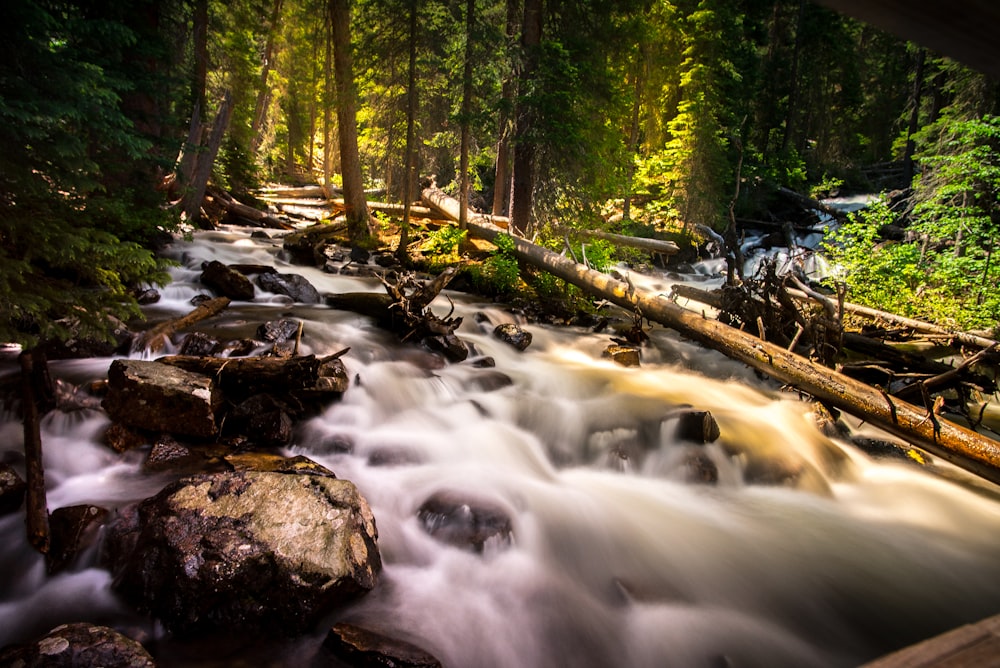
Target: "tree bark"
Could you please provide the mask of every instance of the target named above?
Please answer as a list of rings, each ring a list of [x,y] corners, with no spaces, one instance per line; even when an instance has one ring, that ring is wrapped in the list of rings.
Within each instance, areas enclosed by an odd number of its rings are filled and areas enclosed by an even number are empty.
[[[200,210],[214,163],[232,115],[232,97],[228,90],[224,96],[214,122],[207,146],[203,151],[199,153],[192,183],[185,195],[184,212],[186,219],[194,224],[200,217]]]
[[[40,388],[47,376],[44,357],[38,358],[33,352],[27,351],[20,355],[23,413],[24,443],[27,490],[26,497],[26,522],[28,542],[40,553],[47,554],[50,546],[50,537],[40,431],[41,410],[40,405],[45,399],[45,388]]]
[[[1000,483],[1000,443],[931,414],[926,410],[887,395],[865,384],[810,361],[751,335],[683,308],[662,297],[638,290],[631,284],[592,270],[520,238],[512,237],[514,254],[519,260],[532,264],[593,294],[671,328],[685,336],[746,364],[781,382],[790,384],[819,400],[865,420],[967,470],[995,483]],[[491,241],[504,232],[498,228],[469,222],[469,233]],[[426,201],[442,201],[448,197],[439,191],[424,190]]]
[[[492,213],[497,216],[507,215],[510,198],[511,170],[510,140],[511,136],[511,111],[514,107],[515,89],[515,81],[512,67],[505,77],[502,84],[496,155],[493,204]],[[506,33],[509,57],[510,47],[516,35],[518,24],[519,4],[517,0],[507,0]]]
[[[397,248],[396,255],[400,262],[406,263],[409,243],[410,222],[416,177],[415,160],[415,120],[417,112],[417,89],[416,66],[417,44],[417,0],[410,0],[407,77],[407,117],[406,140],[404,155],[404,177],[402,221],[400,228],[400,240]]]
[[[270,17],[268,35],[263,58],[260,87],[257,98],[251,129],[251,153],[256,153],[261,143],[262,138],[261,133],[267,113],[270,96],[268,87],[270,71],[274,57],[274,47],[279,28],[279,21],[283,0],[274,0]]]
[[[621,235],[598,230],[573,230],[566,228],[565,232],[572,236],[575,235],[590,238],[607,240],[618,246],[632,247],[666,255],[672,255],[679,252],[679,247],[672,241]],[[558,227],[555,229],[563,229]]]
[[[363,242],[370,236],[369,225],[369,216],[364,189],[358,144],[356,113],[356,97],[350,29],[350,12],[348,0],[329,0],[328,7],[332,29],[335,77],[337,93],[337,109],[342,181],[346,205],[345,211],[350,239],[355,243]]]
[[[226,212],[237,218],[243,219],[256,225],[273,229],[292,230],[293,226],[265,212],[238,201],[228,194],[220,191],[213,193],[214,199]]]
[[[465,230],[468,219],[468,213],[470,186],[469,163],[469,157],[471,138],[471,120],[473,87],[472,74],[472,57],[473,35],[475,16],[475,0],[467,0],[465,12],[466,16],[463,76],[463,88],[461,108],[460,175],[460,205],[459,228]]]
[[[535,144],[530,138],[535,121],[536,112],[527,101],[518,102],[515,118],[512,197],[511,210],[511,231],[520,236],[527,234],[530,228],[533,202],[535,154]],[[543,25],[542,0],[524,0],[524,8],[521,43],[525,55],[520,77],[520,86],[522,91],[527,91],[537,71],[537,50],[540,45]]]

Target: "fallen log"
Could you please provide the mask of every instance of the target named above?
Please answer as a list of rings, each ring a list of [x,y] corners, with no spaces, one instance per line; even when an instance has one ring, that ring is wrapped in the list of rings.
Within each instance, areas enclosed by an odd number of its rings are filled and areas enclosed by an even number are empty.
[[[939,457],[995,483],[1000,484],[1000,442],[940,418],[931,412],[890,396],[876,389],[746,333],[683,308],[665,298],[638,290],[632,284],[592,270],[520,238],[511,237],[516,258],[547,271],[593,294],[671,328],[687,337],[756,369],[779,381],[793,386],[823,402],[856,416],[929,451]],[[492,241],[504,231],[478,222],[469,222],[470,234]],[[449,197],[438,189],[427,189],[422,193],[425,201],[446,204]]]
[[[329,356],[319,357],[312,355],[287,358],[268,357],[224,358],[177,355],[158,358],[157,362],[214,378],[218,385],[229,399],[243,400],[259,392],[279,396],[291,395],[316,396],[346,392],[349,380],[340,358],[350,350],[345,349]]]
[[[422,201],[431,208],[437,211],[446,219],[455,222],[459,220],[460,203],[436,188],[427,188],[422,193]],[[468,223],[491,226],[500,229],[508,229],[510,221],[509,217],[483,214],[478,212],[468,211]],[[433,195],[428,197],[428,193],[440,193],[440,197]]]
[[[622,235],[596,230],[573,230],[568,228],[560,229],[566,233],[587,238],[607,240],[619,246],[633,247],[665,255],[672,255],[679,252],[679,247],[672,241]]]
[[[217,297],[203,302],[192,311],[185,315],[162,323],[139,335],[133,346],[135,350],[149,349],[152,353],[160,351],[173,334],[203,320],[218,314],[230,305],[230,299],[226,297]]]
[[[843,306],[845,312],[887,322],[924,333],[948,337],[952,339],[959,344],[982,349],[986,349],[997,344],[995,340],[969,333],[952,331],[934,324],[851,303],[845,302]],[[789,294],[798,299],[805,300],[812,299],[807,295],[799,291],[789,290]]]
[[[211,195],[217,203],[225,210],[227,214],[235,218],[248,221],[257,226],[273,229],[289,230],[296,229],[292,225],[256,208],[239,202],[227,193],[220,191],[211,191]]]
[[[823,203],[813,198],[803,195],[785,187],[779,187],[778,192],[782,195],[796,202],[801,206],[823,212],[837,219],[843,219],[847,217],[846,213]]]

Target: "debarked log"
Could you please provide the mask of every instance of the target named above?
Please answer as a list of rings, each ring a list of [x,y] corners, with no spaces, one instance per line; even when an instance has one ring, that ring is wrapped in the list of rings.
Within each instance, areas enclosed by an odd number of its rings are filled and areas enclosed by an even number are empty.
[[[683,308],[665,298],[638,290],[631,284],[585,267],[520,238],[512,237],[514,255],[519,259],[540,268],[593,294],[669,327],[690,338],[813,396],[817,399],[869,422],[948,461],[1000,485],[1000,442],[931,414],[926,410],[888,395],[872,387],[741,331]],[[469,233],[491,241],[505,232],[492,226],[469,223]],[[439,202],[449,197],[437,189],[427,189],[423,193],[424,201]]]
[[[618,246],[631,247],[665,255],[673,255],[680,251],[678,245],[672,241],[640,237],[634,237],[597,230],[574,230],[559,228],[566,233],[586,238],[606,240],[611,242]]]

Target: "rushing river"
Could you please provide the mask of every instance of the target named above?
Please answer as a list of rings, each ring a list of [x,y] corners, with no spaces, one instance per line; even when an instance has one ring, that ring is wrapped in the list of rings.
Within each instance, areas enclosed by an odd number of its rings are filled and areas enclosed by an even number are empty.
[[[342,399],[302,426],[288,454],[304,454],[358,484],[375,513],[384,568],[377,590],[328,620],[369,621],[421,646],[452,667],[854,666],[900,646],[1000,611],[1000,489],[941,464],[934,473],[898,460],[873,460],[848,444],[825,437],[812,424],[807,403],[739,364],[655,326],[640,368],[622,368],[600,357],[610,338],[584,329],[526,325],[535,341],[521,353],[492,337],[492,326],[513,317],[503,308],[451,294],[465,320],[458,334],[497,365],[487,370],[470,363],[443,365],[427,352],[399,344],[364,317],[319,306],[294,305],[259,290],[254,303],[234,303],[214,324],[216,334],[229,338],[250,336],[260,322],[289,315],[305,322],[301,352],[322,355],[351,347],[344,361],[354,382]],[[21,512],[0,518],[0,644],[26,640],[64,621],[95,621],[140,631],[154,641],[163,635],[157,626],[131,615],[111,592],[95,553],[85,554],[70,572],[47,578],[42,559],[27,546]],[[89,502],[113,509],[157,492],[168,479],[141,472],[142,451],[118,455],[100,442],[109,420],[98,411],[48,414],[42,426],[49,509]],[[251,239],[245,230],[198,234],[193,242],[176,242],[174,281],[148,313],[156,319],[189,311],[203,260],[268,264],[306,276],[321,292],[382,291],[377,281],[288,266],[276,241]],[[501,509],[512,519],[511,543],[492,542],[480,554],[443,544],[424,531],[416,511],[427,498],[446,490]],[[246,654],[227,646],[228,659],[181,651],[167,639],[155,643],[162,665],[296,665],[323,637],[323,628],[290,646],[264,640]],[[712,412],[721,427],[720,441],[702,447],[675,441],[668,416],[683,404]],[[52,375],[78,383],[104,377],[111,359],[52,362]],[[796,484],[747,483],[745,473],[755,462],[794,461]],[[717,465],[719,482],[713,485],[686,483],[688,456],[696,446]],[[23,470],[21,424],[8,414],[0,425],[2,456]],[[665,278],[646,276],[634,280],[660,292],[669,289]],[[434,307],[443,314],[451,306],[441,297]]]

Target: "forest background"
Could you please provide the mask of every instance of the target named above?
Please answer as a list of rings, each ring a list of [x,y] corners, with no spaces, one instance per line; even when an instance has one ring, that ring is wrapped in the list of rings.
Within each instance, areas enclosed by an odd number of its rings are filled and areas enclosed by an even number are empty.
[[[422,174],[481,210],[510,215],[513,230],[562,243],[557,227],[606,228],[632,235],[696,238],[707,229],[722,232],[737,219],[773,219],[782,187],[818,197],[849,192],[900,191],[830,234],[826,247],[855,301],[957,327],[995,327],[1000,320],[1000,269],[994,255],[1000,217],[1000,91],[995,80],[805,0],[354,0],[186,0],[114,2],[24,0],[7,9],[0,42],[0,340],[30,345],[44,339],[107,335],[115,320],[139,315],[132,288],[167,279],[155,247],[198,216],[167,195],[189,189],[183,160],[219,120],[221,147],[211,164],[214,184],[244,198],[265,181],[328,183],[356,196],[359,185],[384,189],[390,201],[412,201]],[[367,228],[355,224],[351,232],[358,242]],[[343,130],[356,128],[353,145]]]

